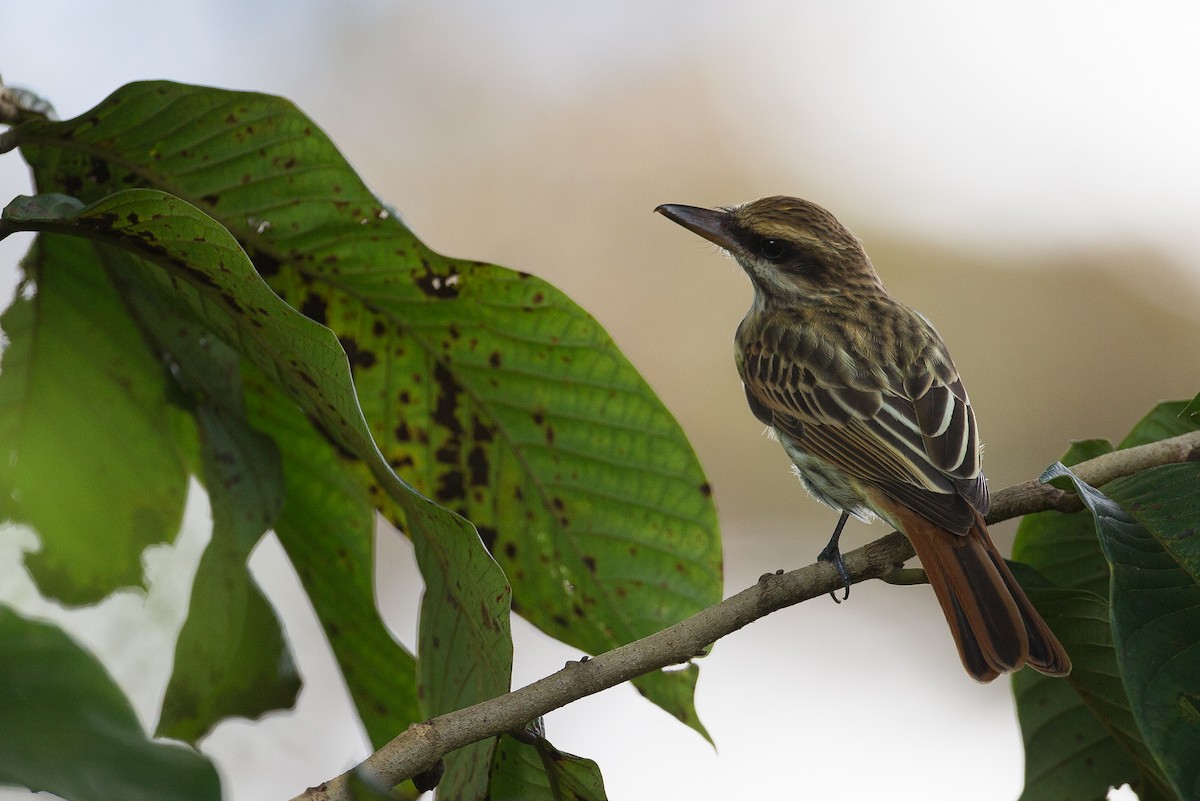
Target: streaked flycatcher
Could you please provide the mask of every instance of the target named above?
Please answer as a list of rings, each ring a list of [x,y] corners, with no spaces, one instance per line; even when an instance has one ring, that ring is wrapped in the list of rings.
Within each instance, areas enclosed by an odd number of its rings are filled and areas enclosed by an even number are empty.
[[[941,338],[925,317],[889,296],[857,238],[826,210],[801,199],[776,196],[729,208],[709,209],[680,205],[661,205],[655,210],[729,252],[752,280],[753,304],[735,333],[735,358],[751,411],[779,438],[806,490],[841,514],[833,536],[819,558],[834,563],[848,591],[849,581],[837,542],[849,514],[868,521],[878,516],[909,537],[953,633],[965,669],[981,683],[1028,665],[1047,675],[1067,675],[1071,666],[1065,650],[1032,605],[991,540],[984,519],[990,502],[974,414],[957,370]]]

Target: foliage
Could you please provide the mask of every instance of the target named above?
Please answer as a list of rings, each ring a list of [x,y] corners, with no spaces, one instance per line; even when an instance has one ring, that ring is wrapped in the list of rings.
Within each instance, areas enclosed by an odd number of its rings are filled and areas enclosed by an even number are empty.
[[[0,234],[36,231],[20,288],[0,321],[7,344],[0,366],[0,518],[32,526],[43,546],[24,561],[44,595],[70,605],[94,604],[122,587],[143,585],[141,553],[177,534],[188,475],[205,484],[213,509],[213,535],[199,567],[156,734],[193,744],[227,716],[253,717],[292,705],[301,684],[274,609],[247,569],[248,554],[269,530],[282,543],[327,636],[365,729],[376,747],[417,721],[505,693],[511,670],[510,610],[578,649],[597,654],[662,629],[720,599],[720,547],[709,489],[691,447],[671,416],[593,318],[545,281],[503,267],[453,259],[430,251],[363,183],[314,123],[281,98],[160,82],[127,85],[78,119],[52,123],[31,110],[0,136],[0,153],[18,149],[32,169],[37,195],[11,201],[0,219]],[[1075,661],[1067,682],[1023,672],[1013,678],[1028,756],[1025,799],[1100,799],[1109,785],[1130,781],[1146,799],[1200,797],[1196,616],[1200,558],[1192,536],[1200,515],[1200,466],[1185,464],[1145,471],[1096,490],[1058,466],[1046,475],[1085,499],[1084,512],[1032,514],[1021,524],[1018,573]],[[78,799],[104,797],[217,798],[213,768],[198,751],[149,738],[102,667],[63,632],[0,607],[0,708],[17,714],[0,716],[0,779]],[[604,798],[596,764],[556,750],[535,726],[450,753],[438,791],[441,798]],[[377,511],[412,539],[424,586],[416,655],[392,638],[375,605],[372,535]],[[706,737],[691,700],[699,668],[690,666],[637,679],[642,694]],[[1195,429],[1194,405],[1160,406],[1121,447]],[[1106,442],[1073,447],[1066,464],[1112,449]],[[42,749],[66,732],[63,751]]]
[[[26,563],[45,595],[73,604],[94,603],[120,587],[141,584],[141,551],[176,534],[188,472],[205,483],[214,511],[214,535],[201,563],[158,731],[193,743],[227,715],[254,716],[291,705],[299,686],[279,623],[245,568],[249,551],[272,526],[309,594],[373,743],[382,744],[410,723],[506,692],[511,668],[510,606],[552,635],[593,654],[645,636],[720,599],[720,553],[714,511],[705,478],[680,428],[593,318],[544,281],[505,268],[444,257],[429,250],[367,189],[320,130],[288,102],[274,97],[157,82],[129,85],[74,121],[26,120],[4,136],[30,162],[38,194],[9,203],[0,231],[38,230],[22,286],[2,321],[8,344],[0,374],[1,516],[33,526],[43,545]],[[413,539],[425,589],[416,657],[392,639],[373,605],[372,509],[381,511]],[[475,798],[497,772],[493,741],[450,755],[441,792]],[[638,686],[648,698],[703,733],[692,704],[694,669],[642,677]]]
[[[1200,463],[1161,466],[1110,482],[1100,491],[1084,483],[1059,462],[1042,477],[1079,494],[1087,508],[1077,513],[1041,512],[1022,520],[1013,556],[1041,573],[1031,579],[1030,595],[1070,653],[1075,667],[1064,683],[1025,671],[1013,677],[1027,755],[1024,800],[1103,798],[1109,787],[1129,783],[1143,799],[1196,798],[1200,792],[1200,768],[1194,756],[1200,752],[1200,625],[1189,611],[1200,607],[1200,555],[1194,535],[1200,512]],[[1161,404],[1136,426],[1120,447],[1128,447],[1200,429],[1181,403]],[[1067,465],[1114,449],[1106,442],[1077,443],[1062,459]]]

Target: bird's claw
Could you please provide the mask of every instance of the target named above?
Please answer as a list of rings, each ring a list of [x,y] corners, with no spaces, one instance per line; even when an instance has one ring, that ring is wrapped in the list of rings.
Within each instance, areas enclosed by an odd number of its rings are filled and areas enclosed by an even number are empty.
[[[820,553],[817,557],[818,561],[828,562],[835,568],[843,584],[844,592],[842,599],[838,598],[834,590],[830,594],[834,601],[840,604],[842,600],[848,599],[851,585],[851,579],[836,541],[831,541]]]

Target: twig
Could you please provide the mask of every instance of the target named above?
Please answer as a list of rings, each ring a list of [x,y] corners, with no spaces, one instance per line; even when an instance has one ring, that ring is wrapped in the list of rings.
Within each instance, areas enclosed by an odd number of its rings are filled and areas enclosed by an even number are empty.
[[[562,670],[508,694],[410,726],[353,770],[300,794],[292,801],[350,801],[348,783],[353,773],[375,785],[390,787],[430,769],[449,751],[521,727],[549,711],[639,676],[670,665],[684,663],[704,653],[713,642],[774,611],[824,595],[843,586],[837,572],[827,563],[816,563],[790,572],[763,575],[755,585],[666,629],[593,658],[568,663]],[[1157,465],[1200,460],[1200,431],[1108,454],[1074,465],[1075,474],[1094,487]],[[1033,512],[1050,510],[1073,511],[1082,508],[1073,494],[1031,480],[996,492],[988,518],[990,524]],[[844,555],[846,567],[853,582],[890,576],[915,553],[905,537],[895,532]]]
[[[14,126],[31,119],[51,119],[55,116],[52,106],[47,102],[28,90],[4,85],[0,79],[0,125],[7,125]]]

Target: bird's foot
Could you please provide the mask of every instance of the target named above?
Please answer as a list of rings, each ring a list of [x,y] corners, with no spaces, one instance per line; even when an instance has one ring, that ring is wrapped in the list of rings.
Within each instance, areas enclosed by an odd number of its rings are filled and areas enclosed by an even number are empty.
[[[837,571],[845,590],[842,600],[838,599],[835,590],[829,594],[838,603],[848,598],[850,589],[851,581],[850,577],[839,549],[839,542],[840,536],[849,516],[849,512],[843,511],[828,543],[818,556],[818,561],[823,561],[831,563]]]
[[[842,581],[844,589],[844,594],[842,600],[837,597],[836,590],[830,593],[831,597],[838,603],[848,598],[851,584],[850,576],[846,568],[845,563],[836,541],[831,541],[820,553],[817,557],[818,561],[828,562],[833,565]]]

